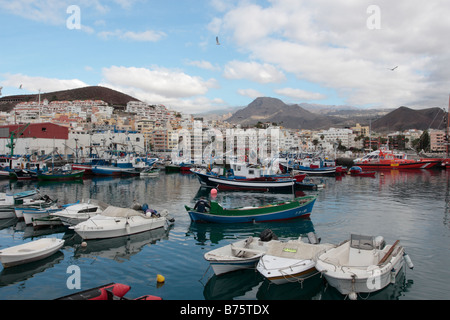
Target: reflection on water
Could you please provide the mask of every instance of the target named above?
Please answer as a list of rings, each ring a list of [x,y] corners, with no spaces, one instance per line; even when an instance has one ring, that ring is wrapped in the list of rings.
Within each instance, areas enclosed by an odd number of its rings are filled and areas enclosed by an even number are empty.
[[[54,254],[42,260],[29,263],[8,268],[3,269],[0,273],[0,287],[14,284],[19,283],[28,279],[53,267],[64,259],[64,255],[60,250]]]
[[[201,196],[211,199],[210,190],[201,186],[194,175],[169,174],[161,173],[158,178],[88,178],[79,183],[57,183],[41,184],[31,181],[0,181],[0,190],[21,191],[38,187],[42,193],[58,199],[59,204],[74,202],[81,199],[93,198],[118,206],[129,207],[135,200],[157,210],[167,209],[176,222],[169,230],[160,229],[128,237],[88,241],[86,247],[81,246],[81,238],[66,228],[36,230],[15,219],[0,220],[0,249],[44,237],[53,236],[65,239],[65,244],[59,253],[44,260],[15,269],[3,269],[0,274],[0,299],[51,299],[72,293],[66,286],[68,265],[77,264],[82,271],[82,290],[112,282],[121,282],[132,286],[136,295],[153,294],[168,300],[188,299],[197,300],[209,299],[272,300],[310,299],[335,300],[346,299],[336,290],[328,286],[320,274],[303,282],[275,286],[265,279],[254,269],[216,276],[203,256],[205,252],[249,236],[257,236],[266,229],[271,229],[281,240],[296,239],[314,231],[323,242],[338,243],[349,238],[350,234],[382,235],[389,244],[399,239],[415,264],[414,270],[406,269],[392,286],[360,299],[450,299],[450,270],[441,267],[450,264],[449,243],[450,172],[445,170],[413,171],[394,171],[377,172],[375,178],[343,176],[339,178],[327,177],[323,179],[326,187],[316,191],[302,191],[307,195],[316,195],[317,199],[310,218],[279,222],[223,225],[191,222],[183,205],[193,205]],[[293,195],[250,192],[219,192],[215,199],[226,207],[257,205],[290,199]],[[156,273],[162,273],[167,280],[162,287],[156,285]]]
[[[74,259],[85,258],[95,259],[98,257],[110,259],[120,262],[131,259],[132,257],[140,252],[144,246],[153,244],[163,239],[167,239],[170,229],[159,228],[159,229],[144,232],[137,234],[109,239],[88,240],[86,246],[77,246],[74,255]],[[82,240],[75,232],[73,236],[75,243],[80,243]]]
[[[222,244],[223,240],[233,240],[245,238],[250,236],[259,237],[261,232],[267,229],[271,229],[276,236],[281,240],[284,239],[304,237],[310,232],[314,232],[314,227],[312,221],[307,218],[303,219],[298,219],[291,221],[269,222],[250,224],[252,223],[238,224],[228,224],[224,225],[208,223],[197,223],[191,222],[190,226],[186,235],[187,237],[192,236],[195,238],[198,244]]]
[[[263,277],[254,269],[249,269],[229,273],[218,276],[214,275],[208,279],[203,291],[205,300],[302,300],[345,300],[347,297],[341,294],[334,288],[327,285],[325,279],[319,274],[307,279],[303,281],[294,281],[290,283],[277,285],[272,283]],[[365,294],[360,294],[358,299],[383,300],[399,300],[410,289],[413,284],[411,280],[406,280],[406,270],[404,267],[397,275],[395,283],[389,285],[384,289],[375,293]]]

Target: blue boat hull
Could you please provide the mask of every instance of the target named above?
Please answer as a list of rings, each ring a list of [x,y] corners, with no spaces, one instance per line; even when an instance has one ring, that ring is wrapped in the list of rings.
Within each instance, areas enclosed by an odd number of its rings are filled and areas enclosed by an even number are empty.
[[[277,212],[257,215],[233,216],[219,215],[215,214],[211,214],[207,212],[202,213],[191,210],[188,213],[192,221],[197,222],[226,223],[247,223],[262,222],[277,221],[293,219],[302,217],[303,218],[308,217],[311,213],[316,199],[303,206],[298,207]]]

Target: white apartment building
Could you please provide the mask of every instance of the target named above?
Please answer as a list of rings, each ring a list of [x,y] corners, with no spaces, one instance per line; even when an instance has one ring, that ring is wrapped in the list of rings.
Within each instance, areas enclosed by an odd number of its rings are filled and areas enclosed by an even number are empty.
[[[316,137],[320,143],[327,142],[333,145],[333,144],[341,142],[342,145],[348,148],[362,148],[362,141],[355,141],[356,136],[351,129],[339,128],[330,128],[330,129],[318,132]]]
[[[30,102],[22,102],[17,104],[10,113],[9,119],[10,123],[20,123],[41,122],[41,117],[52,117],[58,114],[74,114],[81,118],[86,119],[96,113],[101,113],[106,115],[104,116],[110,116],[113,114],[114,108],[110,106],[105,102],[101,100],[90,100],[60,101],[55,101],[49,102],[46,98],[41,102],[32,101]]]

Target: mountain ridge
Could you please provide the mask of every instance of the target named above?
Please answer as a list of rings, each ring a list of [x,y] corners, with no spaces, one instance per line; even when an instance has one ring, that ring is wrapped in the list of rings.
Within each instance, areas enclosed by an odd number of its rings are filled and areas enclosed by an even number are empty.
[[[49,102],[54,101],[66,100],[70,101],[77,100],[102,100],[113,106],[117,106],[120,108],[124,108],[129,101],[141,101],[128,95],[110,88],[99,86],[86,86],[86,87],[42,93],[40,95],[41,101],[47,99]],[[0,98],[0,111],[8,112],[12,110],[17,103],[21,102],[38,101],[39,97],[39,94],[28,94],[24,95],[17,95],[5,96]]]
[[[364,109],[348,106],[339,106],[335,109],[331,106],[311,105],[317,110],[328,110],[325,112],[317,112],[308,111],[309,104],[286,104],[279,99],[267,97],[258,97],[249,104],[248,106],[237,111],[229,118],[225,121],[235,124],[239,124],[247,126],[254,125],[258,122],[268,122],[275,123],[284,127],[292,129],[299,129],[316,130],[327,129],[331,127],[353,127],[358,123],[361,125],[371,125],[372,130],[382,133],[396,131],[402,131],[410,129],[417,129],[421,130],[434,129],[445,129],[442,119],[448,114],[440,108],[435,107],[417,110],[402,106],[396,109]]]

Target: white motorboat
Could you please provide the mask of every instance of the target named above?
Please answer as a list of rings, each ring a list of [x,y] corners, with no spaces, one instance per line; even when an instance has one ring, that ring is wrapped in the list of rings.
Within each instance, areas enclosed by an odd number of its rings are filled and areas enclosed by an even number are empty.
[[[334,247],[332,244],[317,244],[305,243],[299,239],[285,242],[274,242],[269,244],[267,252],[258,262],[257,269],[266,279],[275,284],[281,284],[298,281],[302,281],[318,273],[315,267],[315,263],[314,258],[316,254],[326,249]]]
[[[58,211],[50,213],[50,216],[59,218],[62,223],[67,226],[73,226],[77,224],[87,220],[92,217],[103,212],[108,206],[107,204],[97,200],[93,199],[89,199],[66,207]]]
[[[27,207],[48,206],[56,201],[51,200],[48,196],[42,197],[38,199],[26,198],[26,196],[18,198],[15,194],[0,193],[0,219],[5,218],[16,218],[15,208],[18,207],[23,208]]]
[[[103,212],[87,220],[69,228],[74,230],[76,232],[84,239],[97,239],[119,237],[142,232],[167,226],[174,220],[170,218],[169,219],[167,210],[165,210],[159,214],[143,213],[142,210],[137,210],[112,206],[108,206]]]
[[[54,205],[46,208],[32,207],[31,207],[24,209],[22,209],[22,215],[25,222],[25,224],[29,225],[33,224],[33,220],[38,219],[49,216],[50,213],[53,212],[60,210],[59,206]]]
[[[391,283],[395,283],[395,277],[404,266],[405,260],[409,267],[413,267],[411,260],[406,254],[404,249],[400,244],[398,239],[393,245],[386,245],[384,239],[380,236],[376,237],[352,234],[350,239],[335,247],[318,254],[316,264],[317,270],[322,273],[329,284],[338,290],[341,294],[346,295],[351,299],[357,299],[358,293],[371,293],[382,289]]]
[[[64,244],[64,240],[55,238],[42,238],[37,240],[11,247],[0,250],[0,260],[4,267],[5,268],[27,263],[43,259],[53,254],[59,250]]]
[[[246,239],[240,240],[234,243],[229,244],[219,248],[215,249],[204,254],[204,258],[209,262],[215,274],[218,275],[242,269],[253,268],[267,251],[268,244],[278,240],[263,241],[259,238],[249,237]]]
[[[45,209],[55,205],[57,201],[58,200],[53,200],[49,197],[46,195],[43,196],[36,199],[25,199],[15,200],[16,204],[14,207],[14,212],[15,216],[19,219],[24,219],[23,212],[24,211],[38,209]]]

